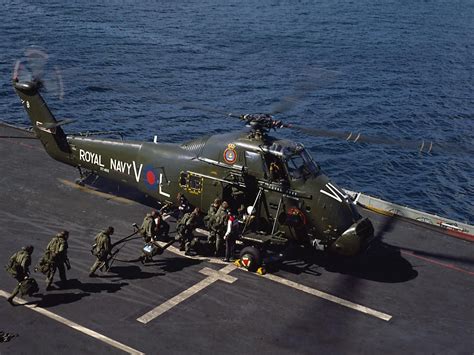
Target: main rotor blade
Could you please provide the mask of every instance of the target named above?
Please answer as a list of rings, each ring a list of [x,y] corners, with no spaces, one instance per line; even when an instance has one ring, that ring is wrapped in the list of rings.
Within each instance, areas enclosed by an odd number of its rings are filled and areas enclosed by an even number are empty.
[[[426,140],[417,141],[375,137],[366,136],[356,132],[341,132],[328,130],[308,128],[296,125],[288,124],[287,127],[301,132],[310,135],[318,137],[325,137],[341,139],[351,142],[360,142],[374,144],[383,144],[396,146],[408,149],[417,150],[421,152],[428,153],[435,151],[441,151],[459,152],[460,146],[456,144],[444,143],[436,143],[432,141]]]

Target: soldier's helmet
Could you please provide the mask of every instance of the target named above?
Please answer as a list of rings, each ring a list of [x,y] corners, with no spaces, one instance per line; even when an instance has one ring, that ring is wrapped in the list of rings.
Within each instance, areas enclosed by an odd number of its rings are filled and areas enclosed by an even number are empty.
[[[220,206],[221,202],[222,201],[218,198],[216,198],[213,203],[215,206]]]
[[[69,236],[69,232],[67,230],[63,230],[63,231],[59,233],[59,236],[64,239],[67,240]]]
[[[112,235],[114,232],[114,228],[111,226],[110,226],[106,229],[106,233],[110,235]]]
[[[221,205],[222,208],[227,209],[229,206],[227,202],[225,201],[223,201]]]
[[[32,253],[34,249],[35,248],[31,245],[28,245],[22,248],[22,249],[26,251],[28,254],[32,254]]]
[[[200,214],[201,211],[199,207],[197,207],[193,210],[193,214],[197,215]]]

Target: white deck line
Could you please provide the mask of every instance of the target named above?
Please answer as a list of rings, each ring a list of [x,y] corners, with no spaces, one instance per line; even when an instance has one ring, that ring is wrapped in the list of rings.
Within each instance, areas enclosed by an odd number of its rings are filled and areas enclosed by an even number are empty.
[[[14,300],[19,304],[24,306],[47,317],[94,338],[103,342],[113,347],[123,351],[130,354],[137,355],[145,354],[137,350],[119,342],[97,332],[76,323],[54,313],[43,308],[33,305],[29,304],[24,300],[20,298],[16,297]],[[10,294],[0,289],[0,296],[7,298],[11,295]]]
[[[184,301],[205,288],[219,280],[229,283],[235,282],[238,279],[227,274],[236,269],[234,265],[230,264],[225,267],[217,271],[206,267],[199,271],[206,276],[209,276],[196,284],[153,309],[137,319],[140,323],[146,324]]]

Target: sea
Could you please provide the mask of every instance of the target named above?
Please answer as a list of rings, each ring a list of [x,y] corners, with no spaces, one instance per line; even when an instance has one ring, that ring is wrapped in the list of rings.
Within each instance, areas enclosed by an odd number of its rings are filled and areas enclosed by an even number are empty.
[[[17,61],[21,60],[20,75],[43,75],[45,86],[44,96],[56,118],[77,120],[64,128],[69,133],[92,131],[121,131],[127,140],[174,142],[183,142],[206,135],[242,129],[242,122],[227,114],[275,113],[274,117],[287,123],[326,132],[349,133],[373,138],[376,143],[353,142],[326,136],[316,136],[289,129],[279,129],[271,135],[302,142],[330,178],[341,187],[465,223],[474,224],[474,2],[470,0],[300,0],[239,0],[146,0],[122,0],[94,1],[88,0],[0,0],[0,121],[28,127],[28,119],[11,87],[12,74]],[[410,143],[433,142],[433,151],[421,152]],[[32,62],[32,53],[41,53],[41,66]],[[1,166],[2,175],[8,168]]]

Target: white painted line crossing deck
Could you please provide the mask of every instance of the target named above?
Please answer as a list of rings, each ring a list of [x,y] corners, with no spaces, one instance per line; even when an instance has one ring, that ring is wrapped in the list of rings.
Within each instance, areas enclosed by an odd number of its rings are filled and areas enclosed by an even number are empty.
[[[27,301],[20,298],[16,297],[15,302],[26,307],[47,317],[65,325],[76,330],[94,338],[125,352],[131,354],[136,355],[140,355],[144,354],[144,353],[130,347],[92,330],[78,324],[63,317],[35,305],[27,304]],[[11,295],[10,294],[0,289],[0,296],[7,298]]]
[[[329,294],[289,280],[283,278],[272,274],[266,274],[261,276],[263,277],[286,286],[296,289],[320,298],[336,303],[343,306],[360,312],[380,319],[385,321],[389,321],[392,317],[391,315],[381,312],[375,310]]]
[[[229,283],[235,282],[238,279],[227,274],[236,269],[234,265],[230,264],[225,267],[217,271],[206,267],[199,271],[200,273],[209,276],[193,286],[155,308],[137,319],[137,321],[145,324],[156,318],[192,296],[215,282],[219,280]]]
[[[392,319],[391,315],[367,307],[338,297],[298,283],[289,280],[272,274],[266,274],[261,276],[261,277],[298,290],[354,310],[365,314],[388,322]],[[176,248],[171,246],[168,250],[176,254],[189,258],[203,260],[212,263],[217,263],[219,264],[226,263],[217,258],[213,258],[196,256],[187,256]],[[158,308],[163,306],[159,315],[154,315],[153,319],[162,314],[176,305],[169,302],[175,299],[173,298],[136,320],[146,323],[152,319],[143,322],[142,318],[153,312]],[[191,293],[187,298],[208,286],[204,283],[211,281],[206,279],[180,294],[181,295]],[[229,270],[226,274],[238,268],[231,264],[229,264],[224,268],[220,271]],[[204,235],[207,231],[200,229],[196,230]],[[238,269],[242,271],[247,271],[244,269]],[[170,307],[166,309],[165,305]],[[204,274],[203,270],[199,271]],[[166,243],[159,243],[163,245]]]

